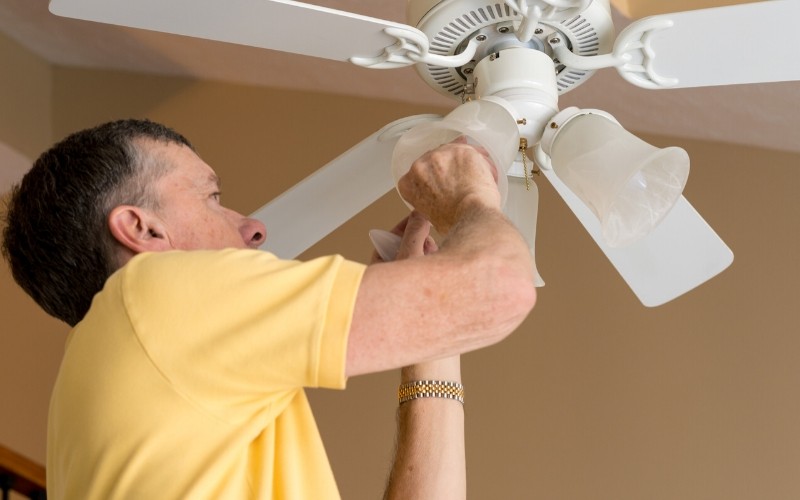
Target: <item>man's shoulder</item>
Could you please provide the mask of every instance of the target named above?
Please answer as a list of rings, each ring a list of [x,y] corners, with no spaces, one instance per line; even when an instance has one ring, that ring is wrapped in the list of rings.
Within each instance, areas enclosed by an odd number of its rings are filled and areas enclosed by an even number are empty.
[[[281,261],[275,255],[261,250],[228,248],[216,250],[173,250],[158,252],[143,252],[132,258],[122,269],[155,266],[185,266],[197,263],[204,264],[218,263],[222,264],[239,262],[245,260],[250,262],[257,261],[269,262],[274,261]]]
[[[230,283],[240,280],[257,280],[261,278],[298,279],[308,279],[316,275],[320,276],[332,273],[360,274],[365,266],[359,263],[347,260],[342,255],[330,255],[319,257],[306,261],[282,259],[266,251],[250,249],[232,249],[152,252],[138,254],[108,280],[118,280],[121,287],[126,288],[136,284],[151,288],[156,284],[160,287],[168,287],[175,285],[179,288],[195,285],[212,285],[216,282]]]

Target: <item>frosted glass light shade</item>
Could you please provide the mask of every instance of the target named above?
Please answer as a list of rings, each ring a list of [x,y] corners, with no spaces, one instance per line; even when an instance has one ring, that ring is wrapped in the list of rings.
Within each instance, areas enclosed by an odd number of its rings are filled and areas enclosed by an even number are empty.
[[[484,147],[498,172],[498,187],[504,205],[507,198],[508,188],[507,172],[513,163],[519,148],[519,130],[515,119],[504,106],[490,100],[482,99],[468,102],[457,107],[440,121],[421,124],[411,129],[401,137],[394,149],[392,160],[392,172],[396,186],[399,179],[408,172],[415,161],[427,152],[461,137],[466,135],[468,142]]]
[[[535,260],[535,242],[537,225],[539,196],[538,187],[531,178],[527,182],[522,178],[511,175],[507,177],[509,185],[508,199],[504,211],[520,232],[528,245],[534,262],[534,271],[533,280],[536,287],[543,287],[545,283],[538,271]]]
[[[632,243],[649,234],[669,212],[681,195],[689,174],[689,156],[683,149],[675,147],[661,149],[651,145],[629,133],[617,123],[602,115],[589,113],[576,116],[561,126],[550,148],[550,158],[555,173],[594,213],[601,222],[603,238],[610,247],[621,247]]]

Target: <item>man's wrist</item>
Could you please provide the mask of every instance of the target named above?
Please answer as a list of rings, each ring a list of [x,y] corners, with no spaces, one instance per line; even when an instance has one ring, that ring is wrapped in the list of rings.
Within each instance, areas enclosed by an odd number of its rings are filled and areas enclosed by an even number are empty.
[[[490,195],[485,197],[479,193],[472,193],[461,199],[455,207],[453,207],[447,217],[443,219],[437,217],[432,213],[430,219],[439,234],[445,236],[449,233],[457,226],[470,221],[478,220],[485,214],[502,214],[502,209],[499,194],[494,197]]]
[[[414,380],[400,385],[398,391],[398,400],[400,405],[416,399],[429,398],[451,399],[464,404],[464,388],[462,384],[458,382],[446,380]]]
[[[401,373],[401,383],[417,380],[433,379],[440,380],[449,380],[457,382],[461,382],[460,356],[452,356],[433,361],[420,363],[402,368]]]

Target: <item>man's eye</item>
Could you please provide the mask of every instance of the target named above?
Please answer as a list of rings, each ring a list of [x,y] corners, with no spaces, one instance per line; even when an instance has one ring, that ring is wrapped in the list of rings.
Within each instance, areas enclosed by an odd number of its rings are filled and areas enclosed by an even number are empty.
[[[221,192],[214,192],[213,194],[212,192],[212,196],[216,201],[220,201],[221,199]]]

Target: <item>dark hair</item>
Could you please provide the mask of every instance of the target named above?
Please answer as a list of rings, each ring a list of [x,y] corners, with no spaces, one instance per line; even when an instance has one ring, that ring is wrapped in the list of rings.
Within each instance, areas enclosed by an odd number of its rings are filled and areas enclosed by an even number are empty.
[[[118,246],[108,228],[107,219],[113,207],[126,204],[153,208],[158,203],[149,186],[166,170],[153,162],[145,147],[147,139],[191,146],[185,137],[164,126],[147,120],[128,119],[108,123],[72,134],[41,155],[19,184],[14,186],[7,208],[2,251],[9,264],[15,281],[48,313],[74,326],[86,315],[95,294],[101,290],[106,280],[119,267],[115,250]]]

